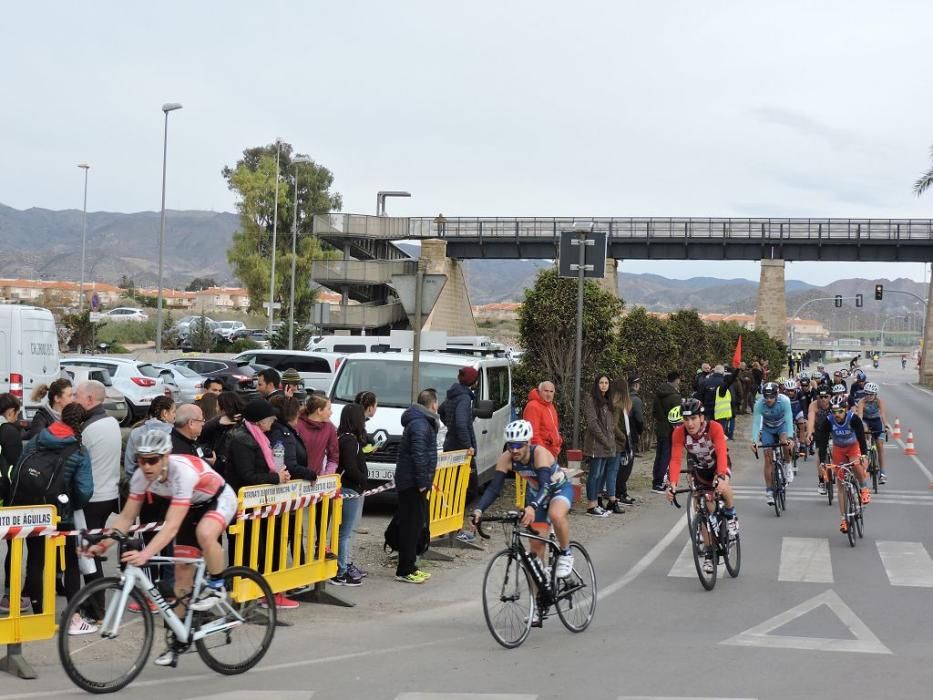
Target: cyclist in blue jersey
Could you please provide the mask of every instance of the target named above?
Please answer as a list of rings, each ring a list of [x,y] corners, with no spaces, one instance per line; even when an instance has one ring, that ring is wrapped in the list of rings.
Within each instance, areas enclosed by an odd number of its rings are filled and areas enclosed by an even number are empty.
[[[481,520],[483,512],[493,503],[500,493],[507,474],[510,470],[528,482],[530,500],[525,508],[521,525],[526,527],[534,523],[552,524],[561,549],[555,565],[557,578],[567,578],[573,571],[573,557],[570,548],[570,530],[568,514],[572,505],[573,491],[571,483],[553,455],[542,446],[529,443],[534,434],[531,424],[523,419],[509,423],[505,430],[506,450],[498,459],[493,479],[487,487],[471,517],[474,527]],[[531,541],[532,550],[540,559],[544,551],[544,544]]]
[[[806,411],[798,386],[797,379],[789,378],[784,383],[784,394],[791,403],[791,414],[793,418],[793,422],[796,427],[795,434],[798,440],[798,450],[802,456],[807,440]],[[789,477],[788,482],[791,482],[796,474],[796,472]]]
[[[758,445],[769,445],[782,444],[785,462],[789,463],[791,456],[790,449],[792,442],[789,436],[792,434],[794,424],[790,401],[786,396],[779,394],[778,384],[769,381],[762,389],[762,396],[758,398],[754,406],[751,439],[753,452],[757,455]],[[774,505],[773,487],[771,482],[772,470],[771,451],[766,449],[763,472],[768,505]]]
[[[855,412],[862,420],[866,428],[871,434],[877,448],[880,474],[879,475],[879,483],[886,483],[887,479],[885,471],[884,446],[886,441],[886,433],[885,426],[888,425],[884,403],[879,396],[879,386],[873,382],[867,382],[864,386],[864,397],[855,405]]]
[[[822,436],[827,433],[831,434],[833,444],[831,456],[827,449],[821,448],[819,458],[822,465],[827,468],[853,462],[853,470],[860,485],[860,497],[863,505],[871,502],[871,495],[867,484],[866,457],[867,448],[863,423],[847,405],[847,399],[843,396],[834,396],[831,401],[831,413],[822,424],[817,426],[817,439],[823,444],[827,444],[828,440]],[[842,516],[840,531],[844,533],[849,529],[845,515],[843,492],[845,487],[842,478],[837,478],[837,488],[839,508]]]
[[[856,369],[854,373],[854,380],[849,389],[848,406],[854,408],[865,395],[865,389],[867,378],[864,372],[860,369]]]

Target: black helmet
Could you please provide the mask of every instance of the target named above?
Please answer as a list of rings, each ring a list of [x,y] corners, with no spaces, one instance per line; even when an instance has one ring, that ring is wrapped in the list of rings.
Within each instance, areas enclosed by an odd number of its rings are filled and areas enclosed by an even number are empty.
[[[704,406],[700,400],[692,397],[683,400],[681,404],[681,415],[684,417],[699,415],[703,415],[704,411]]]
[[[773,382],[769,382],[764,385],[762,391],[762,395],[766,398],[776,398],[779,392],[778,385]]]

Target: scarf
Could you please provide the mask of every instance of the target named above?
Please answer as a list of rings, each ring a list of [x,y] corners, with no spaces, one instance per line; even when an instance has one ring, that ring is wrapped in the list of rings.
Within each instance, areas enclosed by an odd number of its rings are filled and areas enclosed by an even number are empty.
[[[243,424],[249,433],[257,443],[260,449],[270,472],[277,472],[268,437],[256,424],[243,419]]]
[[[54,410],[49,402],[47,397],[44,397],[41,402],[40,406],[48,411],[55,421],[61,421],[61,412]]]

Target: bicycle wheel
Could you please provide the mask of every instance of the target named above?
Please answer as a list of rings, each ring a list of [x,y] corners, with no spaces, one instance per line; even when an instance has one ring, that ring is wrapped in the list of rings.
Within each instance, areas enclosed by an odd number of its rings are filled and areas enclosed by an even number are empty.
[[[556,578],[556,567],[552,567],[552,576],[551,585],[554,592],[554,603],[559,617],[567,629],[576,633],[584,631],[592,621],[597,601],[597,587],[595,571],[590,556],[583,546],[571,540],[570,548],[574,558],[573,572],[567,578],[561,579]]]
[[[718,552],[715,544],[706,544],[707,539],[711,541],[715,539],[712,533],[708,533],[708,522],[705,516],[697,514],[694,520],[694,525],[691,532],[693,554],[695,566],[699,579],[705,590],[710,591],[714,588],[716,582],[718,563]],[[707,553],[709,553],[712,564],[712,571],[707,573],[704,569]]]
[[[828,504],[831,506],[833,502],[834,494],[836,486],[833,470],[830,468],[826,470],[825,482],[827,489],[827,494]]]
[[[722,544],[723,558],[726,569],[730,576],[734,578],[738,576],[741,564],[740,534],[736,533],[735,539],[729,539],[728,520],[724,519],[720,523],[720,528],[719,537]]]
[[[859,538],[863,538],[863,518],[864,508],[861,502],[860,494],[856,494],[856,505],[854,518],[856,527],[856,531]]]
[[[855,547],[856,539],[854,516],[855,499],[858,496],[854,494],[854,489],[851,483],[847,482],[845,486],[844,495],[844,502],[845,516],[847,523],[847,536],[851,547]]]
[[[117,577],[106,577],[92,582],[81,589],[66,607],[58,631],[58,650],[61,663],[68,677],[80,688],[91,693],[99,694],[119,691],[132,681],[142,670],[150,654],[154,633],[152,616],[147,599],[142,592],[135,588],[131,590],[125,606],[119,607],[124,583]],[[103,597],[103,608],[111,620],[110,626],[104,630],[103,622],[99,622],[100,629],[95,633],[76,636],[69,635],[68,630],[72,617],[81,611],[98,606]],[[135,613],[128,610],[130,602],[135,602],[139,607],[140,612]]]
[[[534,595],[531,580],[521,561],[511,549],[504,549],[496,554],[487,566],[483,582],[483,609],[487,625],[493,637],[498,643],[507,648],[514,648],[520,645],[527,637],[530,631],[535,609]]]
[[[233,675],[245,672],[257,664],[264,656],[272,642],[276,624],[276,610],[273,593],[262,575],[246,567],[230,567],[222,573],[228,597],[212,609],[199,614],[197,622],[192,624],[194,635],[206,634],[194,642],[198,653],[208,668],[225,675]]]
[[[783,493],[784,483],[783,466],[776,460],[773,465],[772,478],[773,497],[774,503],[774,509],[777,517],[781,517],[781,494]]]
[[[879,469],[877,448],[873,446],[869,452],[869,471],[871,475],[872,487],[875,494],[878,494],[879,480]]]

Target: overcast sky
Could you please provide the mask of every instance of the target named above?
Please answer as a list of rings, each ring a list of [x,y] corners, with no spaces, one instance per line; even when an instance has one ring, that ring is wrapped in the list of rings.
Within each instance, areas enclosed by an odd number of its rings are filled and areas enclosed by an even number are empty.
[[[933,193],[919,200],[911,192],[912,181],[927,168],[933,135],[933,92],[928,68],[933,2],[787,1],[554,2],[546,0],[264,2],[167,0],[146,3],[96,1],[6,3],[0,38],[0,146],[0,202],[14,207],[81,208],[82,181],[77,162],[90,161],[89,209],[127,212],[159,209],[163,102],[180,101],[185,109],[170,114],[168,208],[233,210],[234,200],[219,174],[244,148],[284,138],[332,171],[347,212],[373,213],[377,189],[407,189],[414,197],[390,202],[389,214],[465,216],[670,216],[931,217]],[[815,283],[848,276],[925,278],[923,265],[847,265],[789,264],[786,275]],[[685,263],[629,261],[623,269],[685,277],[703,274],[757,279],[757,263]]]

